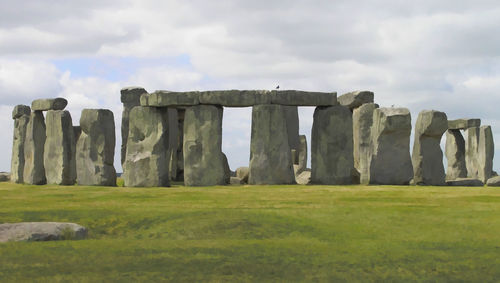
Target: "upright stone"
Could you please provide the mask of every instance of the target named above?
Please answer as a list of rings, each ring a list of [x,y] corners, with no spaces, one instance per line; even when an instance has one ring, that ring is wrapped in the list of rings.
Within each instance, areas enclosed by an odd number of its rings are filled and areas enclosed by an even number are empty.
[[[478,179],[485,183],[492,177],[493,167],[494,148],[494,144],[493,135],[491,130],[491,126],[481,126],[479,130],[479,134],[478,155],[477,154],[478,162]]]
[[[44,116],[42,111],[35,111],[31,113],[29,122],[27,126],[24,151],[25,163],[23,175],[24,183],[39,185],[46,184],[46,178],[44,164],[44,149],[46,137],[46,129]]]
[[[371,147],[369,175],[369,184],[407,185],[413,177],[413,170],[409,146],[411,130],[411,116],[409,110],[405,108],[380,108],[374,110],[373,119],[373,125],[371,129]]]
[[[465,159],[465,141],[459,129],[451,129],[446,132],[446,139],[445,152],[447,160],[447,165],[446,180],[455,180],[459,178],[467,178],[467,171]]]
[[[371,149],[370,151],[371,135],[371,129],[373,122],[373,113],[379,106],[373,103],[366,103],[353,110],[353,148],[354,166],[360,175],[360,182],[366,185],[369,181],[369,168]]]
[[[443,163],[443,154],[440,145],[441,137],[448,127],[448,122],[446,113],[432,110],[425,110],[420,112],[416,122],[412,160],[415,184],[420,185],[432,185],[436,186],[445,185],[445,175]]]
[[[177,175],[177,163],[178,146],[179,138],[178,113],[177,109],[173,108],[168,108],[168,119],[169,127],[168,125],[169,133],[169,144],[168,148],[169,164],[169,174],[170,180],[175,180]]]
[[[298,153],[299,141],[299,126],[298,107],[296,106],[283,106],[283,110],[284,110],[287,128],[288,138],[288,142],[291,149],[295,149]]]
[[[121,90],[121,101],[123,104],[122,120],[121,129],[122,140],[121,151],[121,161],[122,167],[125,161],[129,130],[129,117],[131,109],[136,106],[140,106],[140,101],[141,95],[147,93],[145,89],[141,87],[127,87],[122,89]]]
[[[354,163],[353,165],[352,116],[348,107],[337,105],[329,107],[317,107],[314,113],[311,143],[311,182],[315,184],[335,185],[340,184],[351,184],[352,180],[351,176]]]
[[[249,173],[249,184],[291,184],[295,183],[294,173],[290,147],[288,143],[287,125],[284,113],[284,107],[280,105],[261,104],[253,107],[252,114],[251,147]]]
[[[176,174],[174,178],[174,180],[179,181],[183,181],[184,179],[184,160],[183,147],[184,135],[183,131],[184,127],[184,123],[185,109],[181,109],[179,108],[177,109],[178,117],[178,128],[177,147],[177,151],[176,158],[177,162],[176,167]]]
[[[68,111],[58,110],[48,110],[46,118],[46,139],[44,151],[44,164],[47,181],[48,184],[67,185],[73,185],[76,181],[76,171],[75,148],[74,132],[73,128],[71,115]]]
[[[186,109],[184,120],[184,142],[183,146],[184,158],[184,184],[187,186],[205,186],[222,185],[226,184],[226,176],[224,158],[222,151],[222,123],[223,109],[221,106],[207,105],[197,105]]]
[[[23,183],[24,181],[23,177],[25,161],[24,152],[24,147],[26,138],[26,134],[27,126],[29,122],[30,118],[31,110],[29,106],[21,105],[16,105],[11,116],[14,120],[14,128],[13,143],[11,165],[11,171],[10,180],[15,183]]]
[[[125,186],[132,187],[162,187],[170,185],[168,173],[169,173],[168,145],[169,141],[168,124],[168,112],[166,108],[160,108],[136,106],[130,111],[129,122],[129,130],[125,162],[123,167],[124,171],[123,177]]]
[[[470,178],[477,179],[479,174],[479,170],[478,149],[479,145],[480,127],[471,127],[466,129],[464,133],[466,137],[465,148],[465,157],[467,172],[467,177]]]
[[[297,154],[297,160],[298,158],[296,165],[294,162],[294,172],[296,177],[303,171],[307,168],[307,140],[305,135],[300,135],[299,138],[299,142]]]
[[[116,186],[116,172],[114,167],[115,131],[114,115],[110,110],[102,109],[83,109],[80,120],[81,133],[77,142],[76,149],[76,157],[77,179],[78,185],[103,186]]]

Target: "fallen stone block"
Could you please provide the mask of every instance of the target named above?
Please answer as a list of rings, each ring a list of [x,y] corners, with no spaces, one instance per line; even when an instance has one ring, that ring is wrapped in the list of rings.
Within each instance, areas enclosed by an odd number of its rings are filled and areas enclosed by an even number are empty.
[[[235,177],[230,177],[230,184],[233,185],[238,185],[245,184],[245,183],[241,178]]]
[[[337,98],[339,104],[347,107],[352,111],[356,108],[357,108],[364,104],[369,103],[373,103],[374,101],[374,93],[370,91],[353,91],[355,92],[350,92],[342,95]]]
[[[66,240],[76,240],[85,239],[89,231],[84,227],[74,223],[44,222],[23,222],[21,223],[8,223],[0,224],[0,242],[34,241],[43,241]]]
[[[249,167],[240,167],[236,169],[236,177],[240,178],[244,183],[248,183],[249,171]]]
[[[477,179],[469,178],[459,178],[455,180],[450,180],[446,182],[446,185],[449,186],[463,186],[480,187],[484,186],[484,183],[481,181]]]
[[[38,99],[33,101],[31,106],[31,110],[36,111],[61,110],[65,110],[63,109],[67,106],[68,102],[66,99],[62,98],[53,98],[51,99]]]
[[[489,178],[486,183],[487,186],[493,186],[497,187],[500,186],[500,176],[494,176],[496,177]]]
[[[11,180],[11,174],[7,172],[0,172],[0,182],[7,182]]]
[[[311,184],[311,173],[310,169],[306,169],[300,173],[296,178],[296,183],[300,185],[307,185]]]
[[[455,120],[449,120],[448,123],[448,129],[451,130],[464,130],[471,127],[480,127],[481,123],[481,120],[479,119],[457,119]]]

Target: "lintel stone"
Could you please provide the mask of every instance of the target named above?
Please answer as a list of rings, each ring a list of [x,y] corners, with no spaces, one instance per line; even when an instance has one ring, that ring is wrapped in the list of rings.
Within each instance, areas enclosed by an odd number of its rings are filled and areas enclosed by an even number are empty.
[[[448,120],[448,129],[453,130],[464,130],[468,128],[475,127],[480,127],[481,123],[481,120],[479,119],[457,119],[455,120]]]
[[[341,105],[348,107],[351,111],[356,108],[366,103],[373,103],[374,101],[374,93],[370,91],[353,91],[355,92],[350,92],[342,95],[338,97],[338,103]]]
[[[32,102],[31,109],[34,111],[39,111],[58,110],[62,110],[67,106],[68,102],[66,99],[62,98],[53,98],[49,99],[37,99]]]

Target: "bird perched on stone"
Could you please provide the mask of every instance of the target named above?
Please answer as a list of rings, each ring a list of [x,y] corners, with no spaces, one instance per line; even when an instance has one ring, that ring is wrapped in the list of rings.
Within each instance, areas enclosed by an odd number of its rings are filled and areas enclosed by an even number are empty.
[[[278,84],[276,87],[277,90],[280,88]]]

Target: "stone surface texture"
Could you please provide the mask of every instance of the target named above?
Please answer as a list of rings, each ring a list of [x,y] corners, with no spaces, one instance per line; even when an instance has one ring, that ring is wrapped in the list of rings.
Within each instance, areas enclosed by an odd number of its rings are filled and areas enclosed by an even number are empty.
[[[467,171],[465,159],[465,141],[460,130],[452,129],[446,132],[446,139],[445,152],[447,163],[446,180],[454,180],[458,178],[467,178]]]
[[[240,178],[244,183],[248,183],[249,173],[249,167],[240,167],[236,169],[236,177]]]
[[[293,184],[295,181],[290,147],[288,143],[287,125],[284,112],[284,107],[280,105],[263,105],[255,105],[252,110],[251,147],[250,151],[249,184]]]
[[[299,123],[298,110],[297,106],[283,106],[283,108],[285,115],[287,130],[288,138],[288,142],[291,149],[294,149],[298,151],[299,141]]]
[[[464,133],[466,138],[465,143],[465,157],[467,172],[467,177],[469,178],[478,179],[479,169],[478,149],[479,145],[480,127],[471,127],[466,129]]]
[[[487,186],[493,186],[497,187],[500,186],[500,176],[496,176],[489,178],[486,183]]]
[[[370,91],[353,91],[355,92],[350,92],[342,95],[337,98],[339,104],[348,107],[351,111],[354,109],[359,107],[364,104],[369,103],[373,103],[374,101],[374,93]]]
[[[301,172],[301,173],[297,175],[296,179],[296,183],[300,185],[307,185],[311,184],[311,170],[307,169]]]
[[[74,133],[71,116],[68,111],[60,110],[48,110],[46,117],[46,138],[44,152],[44,164],[47,182],[48,184],[67,185],[73,185],[76,181],[76,169],[75,146]]]
[[[294,172],[296,177],[303,171],[307,168],[307,140],[305,135],[300,135],[299,138],[299,143],[298,148],[296,154],[297,158],[297,162],[295,163],[294,161]]]
[[[478,153],[477,157],[478,161],[478,179],[485,183],[486,183],[489,178],[491,178],[493,170],[494,145],[494,141],[491,126],[486,125],[480,127],[479,132]]]
[[[361,183],[366,184],[369,182],[369,170],[371,150],[370,146],[371,142],[371,129],[373,122],[373,111],[380,107],[376,104],[372,103],[366,103],[353,110],[352,118],[353,120],[353,149],[354,167],[358,172]]]
[[[132,187],[164,187],[170,185],[168,165],[169,163],[167,152],[169,139],[168,124],[168,109],[136,106],[130,112],[129,127],[129,131],[123,177],[125,186]]]
[[[50,99],[38,99],[33,101],[31,106],[31,110],[36,111],[60,110],[62,110],[67,106],[68,102],[66,99],[62,98],[54,98]]]
[[[335,185],[342,184],[351,184],[352,180],[351,175],[354,167],[353,154],[353,132],[352,115],[348,107],[339,105],[327,107],[317,107],[314,112],[311,143],[311,182],[315,184]]]
[[[30,119],[31,111],[29,106],[21,105],[17,105],[14,109],[12,115],[14,122],[14,129],[13,142],[11,164],[11,181],[15,183],[24,183],[24,178],[23,178],[25,162],[24,151],[26,136],[27,127]]]
[[[458,179],[447,181],[446,184],[448,186],[463,186],[480,187],[484,186],[484,183],[481,181],[477,179],[469,178],[456,178]]]
[[[479,119],[457,119],[455,120],[449,120],[448,123],[448,129],[451,130],[464,130],[471,127],[480,127],[481,123],[481,120]]]
[[[24,183],[38,185],[46,184],[46,179],[44,163],[44,149],[46,137],[46,131],[45,120],[42,111],[33,111],[30,116],[26,131],[26,137],[24,149],[24,153],[25,163],[23,175]]]
[[[116,186],[116,172],[113,165],[114,161],[115,145],[115,130],[114,115],[110,110],[102,109],[83,109],[80,120],[81,133],[77,141],[76,152],[77,184],[82,185],[109,186]]]
[[[7,172],[0,172],[0,182],[6,182],[11,180],[11,174]]]
[[[147,92],[144,88],[140,87],[125,87],[127,88],[122,88],[120,92],[121,96],[121,101],[123,105],[122,117],[121,130],[122,141],[121,150],[121,163],[123,167],[125,161],[129,130],[129,115],[132,108],[140,105],[140,99],[142,94],[147,94]]]
[[[174,92],[162,90],[158,90],[150,94],[146,94],[141,97],[141,106],[153,106],[157,107],[174,106],[193,106],[199,104],[200,91],[178,92]]]
[[[371,129],[371,151],[369,173],[369,184],[407,185],[413,177],[413,170],[409,146],[411,130],[411,118],[409,110],[405,108],[380,108],[374,110],[373,119],[373,125]]]
[[[6,223],[0,224],[0,242],[34,241],[72,240],[76,240],[83,239],[87,237],[88,230],[84,227],[74,223],[48,222],[23,222],[21,223]]]
[[[168,114],[168,120],[169,126],[168,124],[169,136],[168,154],[169,162],[169,174],[170,180],[176,180],[178,168],[177,167],[178,163],[178,159],[179,135],[180,133],[182,136],[182,130],[179,134],[179,120],[178,113],[177,109],[173,108],[168,108],[167,112]]]
[[[271,103],[274,104],[294,106],[331,106],[337,104],[337,92],[311,92],[292,90],[281,90],[279,91],[272,91]]]
[[[200,104],[206,104],[221,105],[225,107],[248,107],[259,104],[271,104],[271,92],[264,90],[223,90],[221,91],[208,91],[200,92],[199,99]]]
[[[186,186],[203,186],[224,185],[227,181],[227,172],[226,172],[224,156],[222,152],[222,126],[223,108],[219,106],[209,105],[198,105],[187,108],[184,117],[184,142],[183,146],[184,162],[184,182]]]
[[[443,112],[432,110],[425,110],[420,112],[416,121],[412,159],[414,177],[413,177],[415,184],[420,185],[440,186],[445,184],[445,174],[443,162],[443,154],[440,145],[441,137],[448,127],[448,122],[446,114]]]

